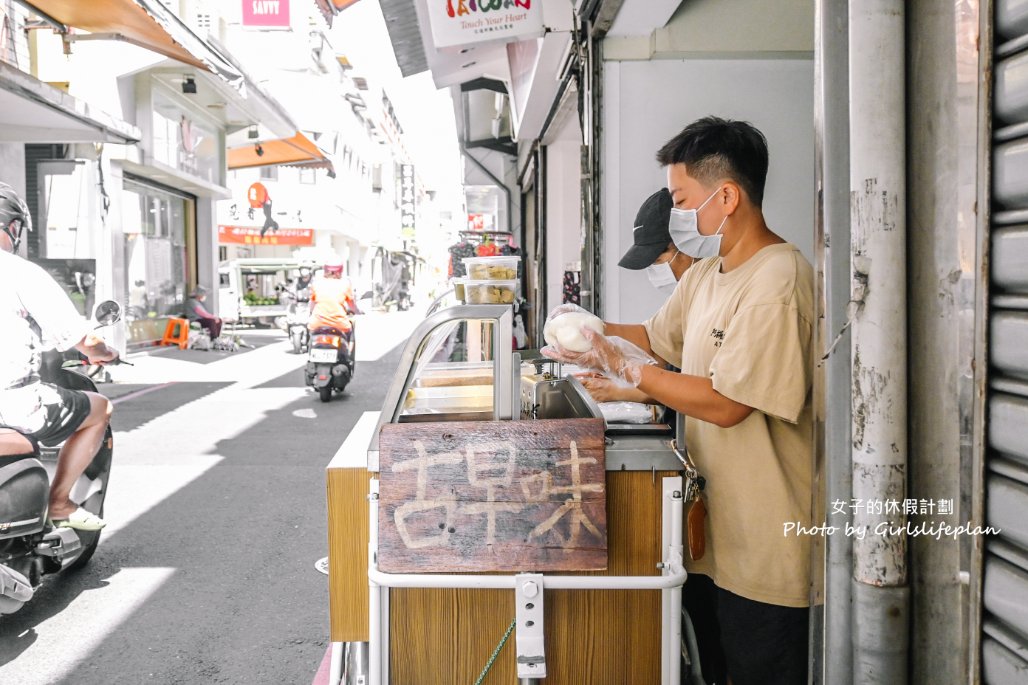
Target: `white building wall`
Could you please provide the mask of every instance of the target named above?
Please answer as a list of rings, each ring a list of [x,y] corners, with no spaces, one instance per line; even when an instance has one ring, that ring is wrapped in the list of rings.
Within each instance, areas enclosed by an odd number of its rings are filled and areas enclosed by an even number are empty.
[[[813,37],[813,0],[786,0],[772,5],[754,0],[725,3],[706,0],[682,4],[667,25],[642,36],[617,36],[603,42],[602,147],[603,316],[614,321],[639,322],[651,316],[663,301],[642,273],[617,268],[617,262],[632,243],[632,225],[641,201],[666,184],[666,175],[655,160],[656,151],[690,122],[707,115],[749,121],[768,137],[770,164],[763,209],[770,228],[800,248],[809,261],[813,261],[814,232]]]
[[[25,146],[21,143],[0,143],[0,181],[12,186],[23,198],[25,194]]]
[[[651,316],[663,301],[642,271],[628,271],[615,265],[632,243],[632,225],[641,202],[666,183],[666,173],[655,161],[655,152],[687,124],[707,114],[748,121],[763,132],[769,144],[770,166],[765,192],[764,213],[770,229],[800,247],[807,259],[813,262],[814,231],[813,64],[811,60],[664,60],[645,62],[613,62],[605,64],[603,212],[605,270],[604,317],[622,322],[639,322]]]
[[[577,117],[567,117],[556,139],[546,147],[546,190],[545,195],[547,223],[546,242],[546,301],[544,305],[548,311],[563,302],[563,278],[565,270],[574,263],[579,271],[583,242],[581,215],[581,135]]]

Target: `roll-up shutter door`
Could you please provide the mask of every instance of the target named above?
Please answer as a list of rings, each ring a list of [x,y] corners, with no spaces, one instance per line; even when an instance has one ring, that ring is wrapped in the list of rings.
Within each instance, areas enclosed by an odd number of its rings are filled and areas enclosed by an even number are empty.
[[[986,546],[983,595],[982,682],[998,685],[1024,685],[1028,671],[1028,0],[996,0],[994,24],[994,70],[991,265],[992,294],[990,321],[990,388],[988,408],[988,452],[986,470],[986,524],[1002,532],[990,538]]]

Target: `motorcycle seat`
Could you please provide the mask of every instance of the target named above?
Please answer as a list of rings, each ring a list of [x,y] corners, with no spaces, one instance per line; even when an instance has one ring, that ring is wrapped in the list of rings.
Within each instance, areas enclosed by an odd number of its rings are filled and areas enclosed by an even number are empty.
[[[0,428],[0,458],[32,456],[39,454],[39,445],[34,439],[13,429],[7,428]]]
[[[326,327],[320,327],[311,331],[311,335],[335,335],[345,337],[349,336],[350,332],[344,332],[334,328]]]

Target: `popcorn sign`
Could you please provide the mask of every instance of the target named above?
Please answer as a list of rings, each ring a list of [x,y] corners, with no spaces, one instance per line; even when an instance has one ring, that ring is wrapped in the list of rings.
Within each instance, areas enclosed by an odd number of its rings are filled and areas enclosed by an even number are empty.
[[[537,0],[458,0],[429,0],[430,23],[434,45],[438,49],[463,46],[487,41],[510,42],[541,36],[543,32],[542,3]]]

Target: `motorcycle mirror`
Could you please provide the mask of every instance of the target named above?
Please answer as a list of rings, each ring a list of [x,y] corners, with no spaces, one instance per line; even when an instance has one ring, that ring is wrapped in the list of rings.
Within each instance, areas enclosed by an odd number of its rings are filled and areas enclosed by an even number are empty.
[[[117,322],[121,319],[121,307],[118,302],[111,300],[106,300],[97,305],[94,315],[95,320],[102,326],[106,326],[111,325]]]

